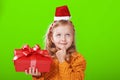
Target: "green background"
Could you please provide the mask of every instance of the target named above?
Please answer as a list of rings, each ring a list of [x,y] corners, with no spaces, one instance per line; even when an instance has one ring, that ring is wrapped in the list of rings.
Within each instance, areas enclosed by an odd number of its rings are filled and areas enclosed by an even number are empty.
[[[32,47],[36,44],[40,44],[43,49],[44,47],[44,36],[49,25],[53,20],[56,6],[68,5],[69,8],[72,16],[72,20],[76,30],[76,43],[77,49],[85,58],[87,62],[87,66],[85,74],[85,80],[120,80],[120,58],[119,60],[120,54],[120,8],[120,4],[119,0],[66,0],[0,0],[0,80],[31,80],[31,76],[24,73],[15,72],[14,66],[12,61],[14,53],[13,52],[15,48],[21,48],[24,44],[28,44]]]

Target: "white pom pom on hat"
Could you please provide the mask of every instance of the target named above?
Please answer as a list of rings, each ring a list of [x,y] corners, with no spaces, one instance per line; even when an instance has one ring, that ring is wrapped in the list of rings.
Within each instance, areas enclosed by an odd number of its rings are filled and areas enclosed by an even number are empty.
[[[65,5],[64,6],[60,6],[56,8],[55,17],[54,16],[54,21],[65,20],[70,20],[71,15],[70,14],[68,7]]]

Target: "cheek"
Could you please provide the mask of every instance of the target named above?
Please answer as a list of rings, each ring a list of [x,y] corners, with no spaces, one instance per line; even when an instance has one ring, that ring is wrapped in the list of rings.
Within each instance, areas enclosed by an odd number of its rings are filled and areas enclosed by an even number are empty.
[[[74,41],[72,40],[74,39],[69,39],[68,42],[69,47],[72,43]]]
[[[59,39],[55,37],[54,36],[53,41],[54,44],[58,44],[59,43]]]
[[[71,42],[69,43],[73,42],[73,37],[70,37],[68,40],[68,42]]]
[[[53,39],[54,39],[54,42],[58,42],[58,40],[55,36]]]

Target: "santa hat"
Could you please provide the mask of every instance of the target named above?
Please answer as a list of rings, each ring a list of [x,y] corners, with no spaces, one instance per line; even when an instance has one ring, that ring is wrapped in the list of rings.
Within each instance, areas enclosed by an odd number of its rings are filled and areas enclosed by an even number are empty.
[[[59,6],[61,7],[57,7],[56,10],[55,14],[54,21],[65,20],[70,20],[70,13],[67,6]]]

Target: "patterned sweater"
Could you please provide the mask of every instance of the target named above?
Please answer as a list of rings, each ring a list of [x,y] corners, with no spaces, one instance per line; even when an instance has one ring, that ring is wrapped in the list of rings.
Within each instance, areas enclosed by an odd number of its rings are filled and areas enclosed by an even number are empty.
[[[50,72],[46,73],[42,73],[42,75],[43,76],[39,77],[32,76],[32,80],[84,80],[84,73],[86,66],[86,62],[83,56],[77,52],[74,52],[71,57],[70,61],[69,62],[65,62],[59,63],[57,59],[53,59],[53,62],[51,66]]]

